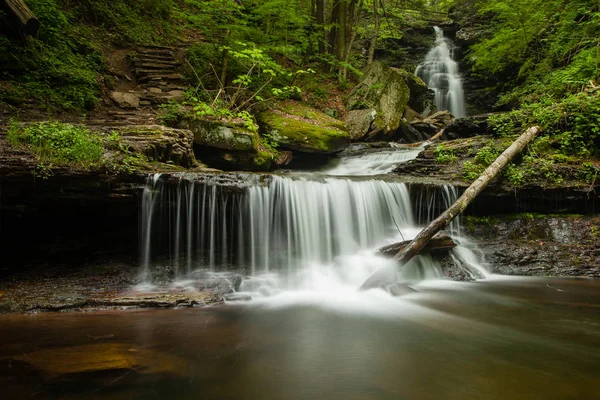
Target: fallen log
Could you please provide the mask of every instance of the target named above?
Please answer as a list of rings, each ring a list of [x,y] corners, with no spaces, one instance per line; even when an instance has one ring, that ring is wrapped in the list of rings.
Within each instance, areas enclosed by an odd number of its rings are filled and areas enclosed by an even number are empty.
[[[470,185],[454,204],[453,204],[443,213],[434,220],[415,237],[408,246],[403,247],[394,257],[400,267],[405,264],[421,251],[434,235],[445,227],[457,216],[463,212],[466,208],[489,184],[515,156],[521,152],[541,131],[541,127],[535,126],[528,129],[517,139],[483,172],[481,176]],[[366,289],[391,285],[395,282],[390,280],[390,271],[377,270],[362,284],[361,289]]]
[[[15,18],[18,23],[21,30],[26,34],[32,36],[36,36],[39,30],[40,25],[39,21],[36,17],[22,0],[2,0],[7,11]]]
[[[449,236],[438,233],[426,244],[422,250],[422,252],[427,252],[436,254],[446,252],[456,247],[456,243]],[[379,254],[388,257],[393,257],[412,242],[409,240],[391,244],[380,248],[377,252]]]

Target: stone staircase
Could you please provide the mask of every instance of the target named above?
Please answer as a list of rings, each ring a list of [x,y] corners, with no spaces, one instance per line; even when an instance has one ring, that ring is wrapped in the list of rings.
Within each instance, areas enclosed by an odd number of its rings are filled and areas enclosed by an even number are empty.
[[[135,79],[117,86],[109,95],[111,100],[117,107],[91,114],[86,124],[91,125],[119,126],[136,125],[150,125],[158,123],[156,116],[156,106],[172,101],[184,101],[185,92],[190,87],[183,74],[183,47],[177,47],[146,45],[139,45],[127,55],[129,67]]]
[[[144,89],[140,96],[140,105],[162,104],[172,100],[178,101],[183,100],[184,93],[189,87],[182,73],[182,50],[176,47],[154,46],[145,45],[137,47],[131,59],[132,66],[139,86]]]

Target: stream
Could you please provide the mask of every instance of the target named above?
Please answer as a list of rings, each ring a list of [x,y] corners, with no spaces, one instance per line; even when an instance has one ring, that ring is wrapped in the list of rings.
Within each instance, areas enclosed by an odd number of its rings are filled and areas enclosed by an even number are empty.
[[[451,204],[459,193],[452,187],[442,187],[435,194],[411,193],[410,185],[381,178],[397,164],[415,157],[419,150],[395,150],[346,158],[318,172],[262,176],[245,187],[228,189],[214,181],[197,181],[194,176],[182,176],[174,183],[159,175],[150,176],[144,193],[140,226],[141,250],[139,290],[152,292],[158,283],[154,267],[169,268],[172,284],[193,292],[196,278],[203,273],[218,275],[234,268],[244,276],[236,290],[236,301],[227,301],[224,306],[167,310],[133,310],[0,316],[0,382],[4,399],[291,399],[500,399],[599,399],[600,349],[600,281],[583,279],[513,278],[490,275],[485,268],[485,257],[469,237],[462,235],[459,219],[447,230],[459,244],[450,257],[477,280],[473,282],[445,281],[439,262],[426,255],[417,256],[397,277],[415,289],[397,298],[380,289],[357,291],[361,283],[376,269],[387,266],[394,271],[394,263],[375,254],[378,246],[413,237],[433,215],[433,203]]]
[[[600,282],[594,280],[519,278],[499,278],[471,283],[429,281],[416,286],[419,291],[396,299],[375,291],[367,302],[344,297],[299,301],[295,297],[241,305],[193,309],[0,316],[0,381],[4,399],[274,399],[449,399],[541,399],[597,399],[600,368]]]

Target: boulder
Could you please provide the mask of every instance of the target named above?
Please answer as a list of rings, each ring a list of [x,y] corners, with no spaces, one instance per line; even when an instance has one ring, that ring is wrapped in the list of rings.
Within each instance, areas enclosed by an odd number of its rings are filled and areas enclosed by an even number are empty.
[[[410,100],[410,90],[403,76],[388,66],[380,62],[374,62],[364,71],[364,75],[361,82],[352,90],[347,101],[347,107],[352,110],[367,109],[375,109],[377,114],[375,118],[376,129],[387,132],[397,130],[401,123],[403,113]]]
[[[275,152],[260,145],[256,151],[246,151],[226,150],[202,146],[196,146],[195,150],[201,160],[211,167],[232,171],[269,171],[274,167],[278,154]]]
[[[488,117],[492,114],[482,114],[480,115],[458,118],[451,122],[445,129],[442,138],[445,140],[452,140],[460,138],[467,138],[479,135],[491,134],[491,129],[488,123]]]
[[[122,144],[130,150],[136,153],[145,155],[149,161],[155,161],[174,164],[187,168],[193,167],[198,165],[193,149],[193,135],[191,131],[186,129],[179,129],[171,128],[160,125],[131,125],[117,128],[121,136]]]
[[[350,136],[344,123],[306,105],[291,101],[287,101],[279,104],[276,108],[259,114],[258,119],[262,129],[281,147],[294,151],[310,153],[330,154],[340,152],[350,144]]]
[[[241,122],[214,120],[197,117],[191,114],[188,114],[181,117],[177,123],[177,127],[192,130],[194,144],[209,147],[226,150],[243,151],[251,151],[255,152],[258,150],[259,138],[258,133],[249,129]]]
[[[377,113],[375,109],[363,109],[361,110],[353,110],[349,111],[345,119],[345,123],[348,128],[350,136],[353,141],[359,141],[365,137],[371,130],[372,125],[375,119]]]
[[[139,96],[133,93],[119,92],[115,91],[110,93],[110,97],[119,107],[124,108],[136,108],[140,106],[140,101]]]
[[[408,106],[415,111],[425,117],[426,117],[437,111],[435,100],[435,95],[434,91],[428,88],[426,83],[419,77],[403,69],[393,68],[393,70],[400,74],[404,79],[410,91],[410,96]]]
[[[418,119],[422,119],[424,117],[414,110],[409,106],[407,106],[404,112],[403,117],[406,121],[407,122],[409,123]]]

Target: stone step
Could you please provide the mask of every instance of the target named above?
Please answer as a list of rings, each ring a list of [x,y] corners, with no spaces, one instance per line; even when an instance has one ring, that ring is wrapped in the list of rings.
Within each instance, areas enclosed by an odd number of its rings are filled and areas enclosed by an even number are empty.
[[[158,56],[171,57],[175,57],[176,52],[167,49],[163,50],[138,50],[140,49],[136,50],[136,56],[142,57],[149,56]]]
[[[143,45],[139,45],[135,48],[137,49],[144,50],[177,50],[177,47],[172,46],[156,45],[149,44],[145,44]]]
[[[141,70],[173,70],[178,69],[181,65],[178,63],[157,63],[146,62],[142,63],[136,63],[134,66],[136,71]]]
[[[156,81],[169,81],[171,82],[176,81],[185,82],[185,77],[181,74],[143,74],[145,75],[139,77],[139,81],[143,83],[147,82]]]
[[[132,63],[143,62],[152,62],[156,61],[160,62],[167,61],[177,61],[176,58],[170,55],[135,55],[137,56],[131,58]]]
[[[154,69],[156,70],[150,69],[135,69],[135,73],[138,78],[144,77],[147,76],[152,76],[152,78],[159,76],[167,76],[178,75],[182,77],[184,76],[175,72],[177,71],[175,70],[168,70]]]

